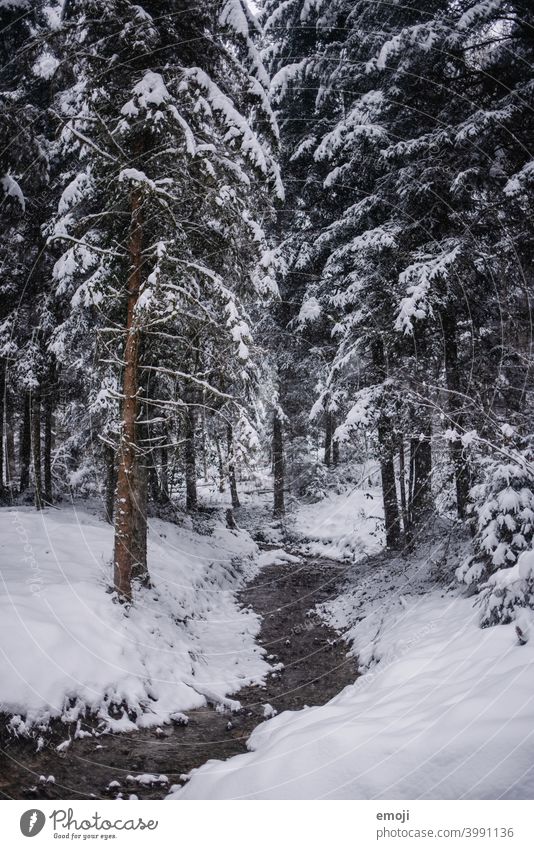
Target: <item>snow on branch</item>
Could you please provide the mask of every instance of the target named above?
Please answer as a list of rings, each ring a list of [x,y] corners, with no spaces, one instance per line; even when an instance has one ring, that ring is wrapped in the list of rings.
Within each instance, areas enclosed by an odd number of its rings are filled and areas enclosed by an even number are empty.
[[[423,319],[432,315],[432,308],[430,303],[429,294],[433,283],[447,278],[453,269],[460,254],[460,245],[457,244],[444,251],[437,256],[426,255],[418,261],[407,267],[399,276],[399,281],[403,286],[407,286],[407,296],[402,299],[395,325],[396,330],[402,330],[406,334],[413,333],[413,319]]]
[[[2,178],[1,182],[5,195],[14,199],[18,202],[23,213],[25,210],[25,197],[19,184],[11,174],[7,174]]]
[[[205,71],[198,67],[185,69],[180,87],[187,88],[190,82],[196,83],[204,92],[212,109],[221,116],[228,129],[226,140],[228,141],[236,137],[241,137],[241,150],[253,164],[264,174],[269,174],[271,170],[271,163],[267,161],[267,156],[258,138],[247,121],[236,108],[230,98],[222,92],[218,86]]]

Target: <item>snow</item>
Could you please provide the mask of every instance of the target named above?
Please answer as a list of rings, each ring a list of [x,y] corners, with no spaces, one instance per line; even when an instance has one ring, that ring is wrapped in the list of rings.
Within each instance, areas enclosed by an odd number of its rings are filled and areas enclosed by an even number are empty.
[[[34,64],[32,69],[34,74],[38,77],[45,80],[49,80],[52,78],[60,64],[59,60],[48,51],[44,51],[36,61]]]
[[[176,718],[183,722],[182,712],[212,701],[232,710],[239,704],[225,696],[260,678],[270,669],[254,639],[259,627],[259,619],[251,610],[238,608],[234,594],[247,575],[254,574],[257,550],[248,533],[216,527],[211,536],[201,536],[188,529],[158,520],[150,521],[149,562],[153,588],[135,590],[135,604],[128,610],[115,602],[109,592],[113,529],[86,509],[64,508],[39,514],[31,508],[0,509],[0,627],[2,632],[0,662],[0,710],[15,715],[10,727],[22,734],[33,724],[46,724],[55,717],[76,721],[87,710],[98,713],[103,728],[124,731],[160,725]],[[128,704],[128,713],[116,706]]]
[[[324,706],[283,713],[258,726],[248,742],[250,752],[223,762],[213,760],[193,772],[189,783],[168,797],[179,799],[279,798],[290,799],[330,798],[443,799],[532,798],[534,787],[534,741],[532,730],[534,711],[534,644],[519,645],[512,625],[480,630],[470,600],[448,597],[436,592],[421,597],[415,596],[398,605],[399,614],[386,622],[381,639],[381,662]]]
[[[303,548],[303,553],[342,561],[359,559],[366,554],[379,550],[383,544],[383,511],[381,495],[378,489],[363,490],[355,489],[350,492],[330,493],[321,502],[300,505],[294,516],[291,530],[299,536],[308,540]]]
[[[4,193],[9,197],[11,197],[17,200],[23,212],[25,211],[25,200],[24,195],[20,186],[16,179],[12,175],[8,174],[0,180]]]

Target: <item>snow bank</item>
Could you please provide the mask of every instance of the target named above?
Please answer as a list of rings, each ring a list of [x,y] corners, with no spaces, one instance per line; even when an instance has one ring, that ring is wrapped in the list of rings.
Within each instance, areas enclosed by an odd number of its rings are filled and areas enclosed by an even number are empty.
[[[305,548],[305,553],[315,556],[321,556],[336,560],[356,560],[364,554],[380,550],[384,546],[383,529],[383,509],[381,495],[378,489],[356,489],[341,494],[331,493],[318,503],[299,506],[294,518],[293,530],[300,536],[310,541]]]
[[[404,610],[382,633],[382,661],[326,705],[297,712],[285,712],[256,728],[249,741],[251,752],[223,762],[213,760],[194,772],[188,785],[168,797],[177,799],[278,798],[294,799],[327,798],[345,799],[362,798],[532,798],[534,791],[534,641],[519,647],[512,625],[480,630],[471,601],[434,594],[405,599]]]
[[[227,704],[224,696],[263,676],[269,668],[254,640],[260,621],[252,611],[238,608],[234,594],[246,576],[255,570],[256,547],[247,533],[216,528],[212,536],[201,536],[189,530],[156,520],[150,522],[149,566],[154,588],[136,591],[135,604],[128,612],[109,595],[112,528],[86,510],[64,509],[38,513],[31,508],[0,509],[0,710],[15,715],[11,726],[22,733],[32,724],[45,724],[53,717],[75,720],[87,711],[98,712],[104,726],[119,731],[168,723],[178,712],[206,704],[206,699]],[[128,713],[117,706],[128,705]]]

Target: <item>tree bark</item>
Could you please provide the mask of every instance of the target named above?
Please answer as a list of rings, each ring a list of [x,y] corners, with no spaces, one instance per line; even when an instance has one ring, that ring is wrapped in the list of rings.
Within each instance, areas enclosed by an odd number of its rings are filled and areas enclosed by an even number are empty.
[[[332,463],[334,467],[338,465],[340,457],[340,447],[339,442],[334,436],[336,429],[336,420],[333,413],[332,416]]]
[[[218,465],[219,483],[219,492],[222,493],[225,491],[225,484],[224,465],[219,435],[217,428],[215,431],[215,444],[216,448]]]
[[[5,404],[6,392],[6,363],[4,358],[0,358],[0,363],[0,494],[3,494],[4,488],[4,461],[6,454],[4,443]]]
[[[332,464],[332,413],[329,411],[325,411],[325,432],[324,455],[324,462],[329,468]]]
[[[47,503],[51,505],[53,499],[52,482],[52,461],[53,439],[53,426],[55,402],[55,369],[51,366],[49,373],[44,401],[44,433],[43,456],[44,490],[44,498]]]
[[[140,331],[135,313],[142,286],[142,257],[143,235],[142,194],[140,189],[133,189],[131,196],[131,227],[129,244],[130,270],[127,286],[128,296],[125,335],[124,364],[122,382],[122,399],[121,431],[118,455],[118,466],[115,511],[114,584],[120,601],[130,601],[132,594],[132,579],[135,562],[133,543],[137,515],[136,500],[138,496],[134,489],[136,482],[135,468],[137,457],[137,434],[136,423],[138,412]],[[143,565],[146,571],[146,561]]]
[[[378,436],[380,455],[381,483],[382,487],[386,541],[387,548],[398,548],[401,530],[396,486],[394,458],[392,447],[391,423],[386,417],[382,416],[378,425]]]
[[[404,437],[401,433],[399,443],[399,474],[400,488],[401,510],[403,521],[403,529],[405,534],[408,533],[409,523],[408,504],[406,494],[406,475],[405,460]]]
[[[228,474],[232,508],[236,509],[240,507],[240,503],[238,494],[235,467],[235,454],[233,432],[232,424],[228,423],[227,428],[227,440],[228,462]]]
[[[185,435],[184,455],[185,471],[186,493],[186,509],[189,511],[195,511],[198,507],[197,479],[196,466],[195,423],[195,418],[194,411],[192,406],[188,406],[186,411],[185,420]]]
[[[117,481],[117,475],[115,461],[115,449],[110,445],[106,445],[104,449],[104,456],[106,469],[105,478],[105,507],[106,521],[113,525],[114,513],[115,490]]]
[[[35,505],[38,510],[43,508],[42,471],[41,438],[41,390],[39,386],[32,392],[31,409],[31,419],[32,441],[33,461],[35,492]]]
[[[461,433],[463,426],[462,404],[460,395],[461,385],[458,358],[456,318],[450,310],[442,314],[442,323],[444,342],[444,354],[448,410],[451,427]],[[451,442],[450,450],[454,469],[457,510],[457,514],[460,519],[465,518],[470,485],[469,481],[470,477],[468,463],[463,453],[463,447],[460,441]]]
[[[21,424],[19,444],[19,485],[20,493],[24,493],[28,489],[30,480],[31,444],[31,396],[29,392],[25,392],[23,402],[22,420]]]
[[[272,444],[273,466],[274,490],[274,506],[273,511],[275,517],[279,517],[285,514],[284,492],[285,478],[283,446],[283,431],[282,418],[280,414],[280,410],[276,408],[273,415],[273,427]]]
[[[411,439],[411,453],[413,465],[413,486],[410,509],[411,524],[419,524],[423,522],[432,506],[431,478],[432,474],[431,431],[431,423],[430,416],[425,409],[419,411],[417,425],[421,424],[421,430],[419,436]]]
[[[148,586],[150,582],[147,564],[147,535],[148,531],[147,514],[148,490],[148,471],[142,457],[137,456],[134,471],[135,484],[134,488],[135,496],[135,516],[133,528],[132,549],[133,558],[132,573],[132,579],[138,580],[143,586]]]

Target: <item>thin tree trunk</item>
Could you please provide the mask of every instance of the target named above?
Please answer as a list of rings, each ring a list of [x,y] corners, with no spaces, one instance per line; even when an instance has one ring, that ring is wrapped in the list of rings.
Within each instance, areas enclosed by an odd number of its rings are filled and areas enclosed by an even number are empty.
[[[324,461],[326,465],[330,467],[332,464],[332,413],[329,411],[325,411],[325,433],[324,456]]]
[[[203,405],[201,409],[201,449],[202,457],[203,479],[205,483],[208,483],[207,454],[207,449],[206,424],[205,397],[205,390],[203,393]]]
[[[134,560],[133,541],[137,516],[136,500],[138,496],[133,488],[136,481],[135,469],[137,449],[136,423],[138,412],[140,330],[137,325],[135,313],[142,285],[142,247],[143,239],[142,194],[139,189],[133,189],[131,197],[131,227],[129,249],[131,267],[127,284],[128,296],[122,389],[121,432],[118,455],[118,466],[115,511],[114,585],[120,599],[124,601],[131,600]],[[146,572],[146,561],[143,565]]]
[[[283,432],[282,419],[280,411],[277,407],[274,412],[273,419],[272,451],[273,461],[274,493],[274,517],[280,517],[285,513],[284,494],[285,476],[283,446]]]
[[[133,528],[132,549],[133,556],[132,579],[137,579],[144,587],[150,584],[147,563],[147,534],[148,530],[147,515],[148,489],[148,471],[142,457],[137,456],[134,469],[135,483],[135,519]]]
[[[216,428],[215,433],[215,443],[217,455],[218,464],[219,484],[219,492],[222,493],[225,491],[225,482],[224,465],[219,435],[219,434]]]
[[[115,490],[117,481],[117,473],[115,459],[115,449],[110,445],[105,445],[104,454],[106,468],[105,483],[105,508],[106,520],[113,525],[114,513]]]
[[[378,426],[378,438],[380,450],[380,463],[384,513],[386,541],[387,548],[396,548],[399,543],[401,530],[396,487],[394,457],[392,445],[391,423],[385,417],[381,417]]]
[[[49,375],[44,402],[44,434],[43,457],[44,487],[44,498],[47,503],[51,504],[53,499],[52,482],[52,461],[53,439],[53,428],[55,397],[55,369],[52,367],[49,371]]]
[[[413,463],[413,486],[410,510],[411,520],[414,525],[423,522],[432,506],[431,478],[432,474],[431,429],[431,421],[427,411],[418,411],[422,419],[418,419],[417,426],[422,425],[420,436],[411,440]]]
[[[28,489],[30,480],[31,444],[31,397],[29,392],[24,393],[22,419],[19,443],[19,475],[20,473],[19,484],[20,492],[23,493]]]
[[[409,526],[408,505],[406,491],[406,477],[405,460],[404,437],[401,433],[399,443],[399,474],[400,488],[401,510],[403,521],[403,528],[405,535],[408,531]]]
[[[192,407],[188,405],[185,417],[185,440],[184,451],[186,494],[186,510],[193,511],[198,508],[197,477],[196,468],[195,422],[195,415]]]
[[[233,432],[232,424],[227,424],[227,439],[228,461],[228,474],[232,508],[236,509],[240,507],[240,503],[238,494],[235,467],[235,456]]]
[[[5,473],[7,486],[12,490],[15,483],[16,475],[15,437],[12,419],[12,407],[6,394],[5,407],[6,437],[6,454]]]
[[[43,496],[42,485],[42,467],[41,444],[41,391],[39,386],[32,394],[31,413],[32,446],[33,454],[33,461],[35,492],[35,505],[38,510],[42,509],[43,505],[42,500]]]
[[[4,358],[0,358],[0,363],[0,494],[2,494],[4,490],[4,461],[6,454],[4,443],[5,417],[6,379],[6,363]]]
[[[336,429],[336,420],[333,413],[332,416],[332,462],[334,467],[339,464],[340,456],[340,448],[339,441],[334,436]]]
[[[450,310],[442,315],[442,322],[444,342],[444,355],[446,380],[448,393],[447,397],[448,409],[451,427],[461,433],[463,424],[462,407],[460,396],[461,385],[458,358],[456,323],[455,317]],[[469,494],[469,466],[463,454],[463,446],[459,440],[451,443],[450,450],[454,469],[457,510],[457,514],[460,519],[464,519],[466,514],[466,507]]]
[[[160,485],[162,500],[166,504],[169,499],[169,489],[168,462],[169,464],[168,455],[168,449],[166,445],[163,445],[160,449],[161,475],[161,487]],[[168,437],[167,430],[165,427],[164,439],[167,441]]]

